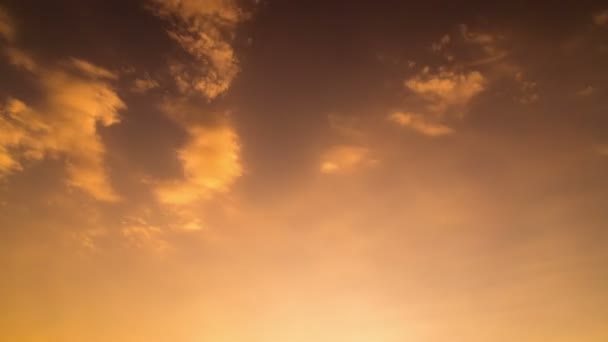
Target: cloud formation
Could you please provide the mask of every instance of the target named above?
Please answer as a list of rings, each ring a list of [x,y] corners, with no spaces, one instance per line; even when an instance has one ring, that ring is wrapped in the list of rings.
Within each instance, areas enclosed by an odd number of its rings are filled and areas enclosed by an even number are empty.
[[[76,58],[70,58],[68,65],[70,65],[84,74],[93,77],[113,80],[118,78],[117,74],[114,73],[104,68],[95,65],[89,62]]]
[[[389,114],[388,119],[399,126],[411,129],[429,137],[438,137],[453,133],[453,129],[446,125],[444,121],[462,118],[467,112],[470,101],[484,90],[487,82],[485,77],[479,71],[461,72],[448,71],[442,68],[436,73],[429,72],[429,68],[424,68],[420,73],[404,81],[404,87],[414,94],[415,98],[406,105],[416,110],[395,111]]]
[[[238,137],[235,131],[229,126],[207,127],[200,124],[187,128],[189,139],[185,146],[177,152],[178,158],[183,168],[183,179],[175,181],[165,182],[157,186],[156,193],[160,202],[167,204],[180,205],[188,204],[201,199],[208,199],[215,194],[228,191],[231,185],[242,175],[243,171],[240,160],[240,146]]]
[[[353,145],[339,145],[331,147],[326,151],[322,155],[319,168],[320,172],[327,174],[343,173],[355,170],[362,166],[369,166],[374,164],[377,162],[370,158],[370,150],[365,147]]]
[[[85,191],[98,200],[111,201],[117,200],[118,196],[109,183],[104,164],[105,149],[98,132],[98,125],[109,126],[119,122],[118,112],[126,107],[114,90],[102,77],[108,77],[112,73],[85,61],[73,59],[65,64],[69,68],[44,69],[39,72],[37,82],[42,94],[42,99],[30,106],[17,99],[8,98],[1,110],[0,127],[4,134],[0,141],[0,173],[6,174],[21,170],[23,166],[22,162],[28,160],[40,160],[48,157],[65,159],[68,184]]]
[[[435,74],[420,74],[405,81],[405,86],[410,90],[423,98],[427,101],[427,109],[432,112],[442,114],[451,109],[461,110],[463,106],[467,105],[472,98],[485,89],[485,79],[481,73],[477,71],[473,71],[466,73],[457,73],[449,71],[440,71]]]
[[[175,41],[191,56],[197,61],[196,67],[187,67],[184,63],[174,62],[170,65],[170,71],[182,93],[198,92],[211,100],[225,92],[230,86],[239,71],[238,60],[231,44],[237,24],[247,17],[234,1],[230,0],[199,1],[195,0],[152,0],[154,13],[160,17],[171,21],[173,25],[168,31],[168,35]]]
[[[434,137],[448,135],[453,133],[453,129],[444,124],[428,121],[420,114],[408,112],[394,112],[389,114],[388,119],[400,126],[409,128],[417,132],[427,136]]]
[[[139,78],[135,79],[133,85],[131,89],[134,92],[141,94],[143,94],[153,89],[160,87],[160,85],[157,80],[152,79],[149,75],[145,75],[143,78]]]

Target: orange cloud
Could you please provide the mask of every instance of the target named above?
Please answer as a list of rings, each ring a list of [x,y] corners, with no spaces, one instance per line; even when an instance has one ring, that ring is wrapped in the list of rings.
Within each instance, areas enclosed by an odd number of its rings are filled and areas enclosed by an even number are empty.
[[[427,100],[428,104],[428,109],[434,112],[442,113],[451,108],[465,106],[475,96],[484,90],[485,86],[485,79],[480,72],[474,71],[467,73],[458,73],[446,71],[441,71],[436,74],[421,74],[405,81],[405,86],[412,91]]]
[[[110,85],[104,81],[94,78],[98,76],[109,76],[102,69],[84,61],[72,60],[77,62],[69,65],[85,72],[84,76],[62,69],[40,70],[38,82],[43,94],[42,100],[31,107],[16,99],[8,99],[3,109],[0,124],[4,132],[10,132],[0,139],[0,171],[5,174],[16,171],[22,168],[20,160],[38,160],[48,157],[60,157],[65,158],[68,184],[81,189],[97,199],[107,201],[117,200],[118,196],[109,184],[104,165],[105,149],[97,132],[98,125],[109,126],[119,122],[118,111],[126,107]]]
[[[342,173],[351,171],[363,166],[375,164],[376,160],[370,159],[370,150],[364,147],[351,145],[338,145],[330,148],[324,152],[321,158],[319,170],[323,173],[327,174]]]
[[[210,100],[215,98],[225,92],[230,86],[239,71],[238,61],[230,41],[238,23],[246,18],[243,12],[237,5],[235,1],[227,0],[204,1],[186,0],[182,1],[168,0],[153,0],[155,14],[163,18],[174,19],[175,25],[167,34],[175,41],[199,63],[194,70],[188,69],[181,63],[172,63],[170,70],[182,92],[197,91]]]
[[[178,205],[185,205],[201,199],[207,199],[218,193],[226,192],[236,180],[242,175],[243,171],[240,160],[240,146],[238,137],[235,131],[229,126],[207,127],[199,125],[188,128],[189,140],[185,146],[177,152],[178,156],[183,168],[183,180],[166,182],[158,186],[156,193],[162,203]]]
[[[443,136],[453,133],[453,129],[442,122],[446,120],[462,118],[467,112],[470,101],[486,89],[486,79],[479,71],[463,72],[459,73],[442,69],[435,73],[430,73],[428,66],[416,75],[404,81],[404,86],[416,95],[415,102],[408,104],[418,110],[414,111],[397,111],[389,114],[388,119],[399,126],[408,128],[427,136],[434,137]]]
[[[423,116],[417,113],[403,112],[394,112],[388,116],[388,119],[400,126],[410,128],[426,136],[435,137],[453,134],[453,129],[443,124],[429,121]]]
[[[131,89],[133,91],[137,93],[142,94],[147,92],[153,89],[160,87],[160,85],[157,80],[152,79],[149,75],[145,75],[145,77],[143,78],[139,78],[135,79],[134,83]]]
[[[92,77],[108,79],[117,79],[118,77],[116,74],[108,70],[90,63],[86,61],[76,58],[71,58],[68,64],[83,73]]]

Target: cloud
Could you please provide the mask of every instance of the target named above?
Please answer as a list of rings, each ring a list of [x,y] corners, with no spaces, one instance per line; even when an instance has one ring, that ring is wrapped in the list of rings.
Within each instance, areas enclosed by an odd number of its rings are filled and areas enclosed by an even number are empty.
[[[415,131],[424,135],[432,137],[436,137],[448,135],[453,133],[453,129],[443,124],[429,121],[422,115],[416,113],[402,112],[394,112],[388,116],[388,119],[400,126],[410,128]]]
[[[39,71],[37,82],[42,94],[41,100],[30,106],[17,99],[9,98],[1,109],[0,126],[4,134],[0,140],[0,173],[8,174],[22,169],[22,160],[40,160],[47,157],[65,159],[68,184],[86,192],[98,200],[111,201],[117,200],[118,196],[109,184],[104,165],[105,148],[98,134],[98,126],[109,126],[119,122],[118,111],[126,107],[110,85],[103,80],[87,78],[64,69],[44,69]],[[84,69],[86,73],[99,76],[99,69]],[[86,65],[94,66],[86,61]]]
[[[186,66],[182,63],[171,63],[170,70],[180,89],[184,93],[196,91],[211,100],[228,90],[239,71],[238,61],[231,43],[237,24],[247,17],[234,0],[216,0],[208,1],[186,0],[181,1],[173,0],[152,0],[153,5],[151,7],[154,13],[160,17],[172,21],[173,27],[167,31],[169,36],[175,41],[191,56],[198,62],[194,68]]]
[[[147,75],[143,78],[138,78],[134,80],[134,83],[131,89],[134,92],[142,94],[147,92],[153,89],[160,87],[160,85],[157,81],[153,79],[148,75]]]
[[[90,63],[86,61],[76,58],[71,58],[67,64],[71,66],[83,73],[87,75],[92,77],[108,79],[113,80],[119,77],[114,73],[109,71],[108,70]]]
[[[34,161],[46,158],[60,158],[64,160],[69,185],[83,190],[98,200],[113,201],[120,199],[109,183],[104,164],[105,149],[97,131],[98,125],[109,126],[119,122],[118,111],[126,107],[113,88],[107,81],[116,79],[117,75],[103,68],[81,59],[71,58],[55,67],[42,67],[25,51],[13,45],[16,32],[7,12],[0,7],[0,33],[12,44],[4,49],[11,64],[33,73],[36,77],[35,82],[40,91],[40,99],[33,104],[29,105],[18,99],[8,97],[0,108],[0,128],[3,134],[0,140],[0,177],[22,170],[24,161]]]
[[[525,77],[521,71],[520,71],[515,74],[515,82],[519,83],[520,91],[520,95],[516,97],[517,101],[522,104],[530,104],[534,103],[538,101],[539,97],[537,90],[537,83],[529,80]]]
[[[424,99],[427,103],[427,109],[432,112],[442,114],[451,109],[461,109],[470,102],[470,100],[484,90],[486,81],[482,74],[478,71],[474,71],[466,73],[458,73],[447,71],[441,71],[435,74],[422,73],[405,81],[405,86],[410,90]]]
[[[322,173],[331,174],[349,172],[357,169],[362,166],[368,166],[376,164],[376,160],[370,158],[370,150],[365,147],[353,145],[340,145],[336,146],[332,146],[322,154],[319,169]]]
[[[484,46],[490,46],[496,43],[497,37],[491,33],[483,32],[475,32],[470,30],[467,25],[461,23],[460,27],[460,31],[462,35],[466,42],[472,43]]]
[[[507,51],[499,47],[499,42],[501,37],[495,34],[487,32],[471,31],[466,24],[461,24],[459,28],[460,30],[461,36],[466,44],[476,46],[481,49],[482,55],[474,60],[467,63],[466,65],[470,67],[495,63],[500,61],[507,57],[508,53]]]
[[[16,34],[15,24],[13,19],[10,16],[8,12],[4,7],[0,6],[0,38],[10,42],[14,41]]]
[[[441,51],[449,44],[451,39],[449,35],[446,34],[440,39],[436,42],[432,44],[431,49],[436,52],[440,52]]]
[[[598,26],[607,26],[608,24],[608,9],[606,9],[593,14],[592,19],[593,23]]]
[[[30,72],[35,72],[38,66],[34,59],[26,52],[18,48],[14,47],[7,47],[3,50],[5,54],[8,59],[9,63],[17,67],[22,68]]]
[[[156,194],[160,202],[167,204],[180,205],[188,204],[203,199],[209,199],[215,194],[228,191],[233,184],[244,172],[240,160],[240,145],[238,136],[234,130],[227,125],[215,127],[208,127],[200,125],[196,125],[187,128],[189,139],[185,146],[176,152],[183,169],[183,179],[175,181],[165,182],[156,187]]]
[[[583,88],[576,92],[577,95],[581,97],[587,97],[592,95],[596,93],[596,89],[592,86],[587,86]]]
[[[134,246],[139,249],[151,251],[162,255],[165,254],[171,250],[171,244],[165,239],[165,235],[162,229],[156,226],[148,224],[146,221],[138,220],[138,221],[126,224],[122,229],[121,232],[124,238]]]

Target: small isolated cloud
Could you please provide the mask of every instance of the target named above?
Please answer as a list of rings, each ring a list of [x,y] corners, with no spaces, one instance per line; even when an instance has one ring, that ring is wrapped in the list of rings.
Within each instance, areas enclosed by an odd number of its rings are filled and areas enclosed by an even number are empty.
[[[5,175],[22,169],[22,162],[40,160],[47,157],[65,159],[68,184],[86,192],[97,199],[107,201],[117,200],[118,196],[109,183],[104,164],[105,149],[98,132],[98,125],[109,126],[119,122],[118,112],[126,107],[109,83],[103,80],[86,78],[61,68],[57,69],[43,69],[38,72],[38,85],[43,96],[40,102],[28,105],[18,99],[8,98],[0,110],[0,129],[3,133],[0,139],[0,172]],[[98,70],[92,73],[98,75],[102,69],[82,60],[78,65],[88,65],[97,69],[87,68],[83,71]]]
[[[443,114],[452,109],[461,110],[469,103],[471,99],[477,95],[485,89],[486,80],[480,72],[474,71],[466,73],[458,73],[447,71],[441,71],[435,74],[422,73],[405,81],[405,86],[426,101],[426,106],[429,111],[436,113]]]
[[[432,72],[429,67],[425,67],[414,76],[404,81],[405,88],[413,93],[414,97],[410,97],[403,107],[408,109],[394,111],[388,115],[388,120],[401,127],[407,128],[430,137],[436,137],[448,135],[455,131],[444,122],[456,119],[462,119],[469,109],[470,101],[486,89],[486,79],[479,71],[460,72],[450,71],[440,68],[438,72]]]
[[[432,137],[436,137],[448,135],[453,133],[453,129],[443,124],[429,121],[422,115],[416,113],[398,112],[393,112],[388,117],[389,120],[400,126],[409,128],[424,135]]]
[[[198,62],[194,68],[180,63],[174,63],[170,66],[170,70],[177,83],[179,89],[183,92],[197,91],[210,100],[215,98],[225,92],[229,88],[239,71],[238,61],[231,43],[237,24],[247,18],[235,1],[229,0],[202,1],[192,0],[177,1],[173,0],[152,0],[152,9],[155,14],[173,23],[173,27],[167,31],[169,36],[175,41],[191,56]]]
[[[339,146],[334,146],[325,151],[321,157],[320,166],[319,168],[322,173],[328,174],[343,173],[352,171],[364,166],[369,166],[376,163],[375,159],[370,159],[370,150],[365,147],[353,145],[337,145]]]
[[[70,58],[68,65],[70,65],[84,74],[91,77],[108,79],[113,80],[118,78],[117,74],[110,71],[101,67],[95,65],[89,62],[76,58]]]
[[[171,250],[171,244],[166,240],[165,233],[160,227],[148,223],[145,219],[137,217],[129,217],[128,219],[124,220],[121,232],[124,238],[132,245],[136,248],[149,251],[160,254],[165,254]]]
[[[187,128],[189,139],[185,146],[176,152],[183,169],[183,179],[161,183],[156,189],[156,194],[160,202],[167,204],[184,205],[203,199],[209,199],[215,194],[228,191],[234,182],[242,175],[243,171],[240,160],[240,146],[238,136],[234,130],[227,125],[214,127],[208,127],[200,125],[195,125]]]
[[[145,75],[145,77],[135,79],[133,85],[131,89],[134,92],[141,94],[143,94],[153,89],[160,87],[160,85],[157,80],[152,79],[149,75]]]
[[[449,44],[451,39],[449,35],[446,34],[436,42],[432,44],[431,49],[436,52],[440,52],[441,51]]]
[[[606,9],[593,14],[592,19],[593,23],[598,26],[608,26],[608,9]]]
[[[538,86],[536,82],[531,81],[527,79],[521,71],[515,74],[515,80],[519,85],[520,90],[520,94],[515,98],[519,103],[524,104],[530,104],[534,103],[538,101],[539,97],[537,90]]]
[[[583,88],[576,92],[577,95],[581,97],[587,97],[592,95],[596,93],[596,89],[592,86],[587,86]]]

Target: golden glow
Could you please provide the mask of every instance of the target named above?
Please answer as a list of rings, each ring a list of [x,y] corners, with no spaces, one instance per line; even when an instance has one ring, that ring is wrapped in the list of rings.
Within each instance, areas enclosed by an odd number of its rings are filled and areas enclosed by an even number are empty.
[[[608,233],[608,194],[607,79],[607,8],[530,4],[525,12],[502,3],[443,11],[434,4],[403,2],[261,1],[212,0],[70,1],[10,1],[0,11],[0,341],[63,342],[373,342],[480,342],[497,341],[606,342],[608,335]]]

